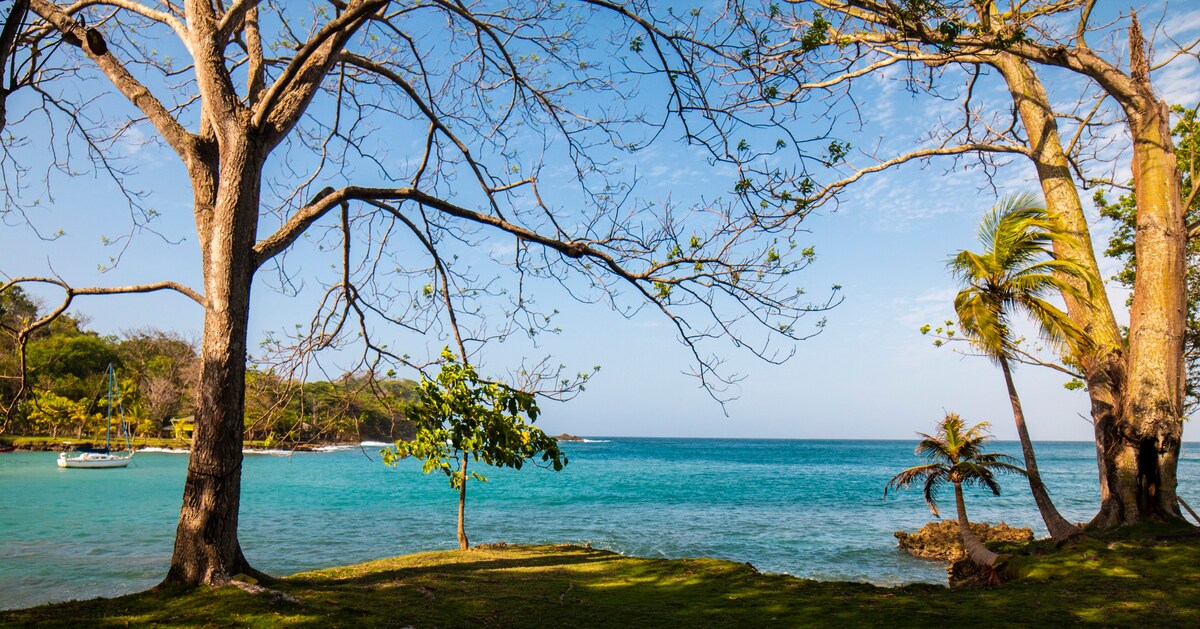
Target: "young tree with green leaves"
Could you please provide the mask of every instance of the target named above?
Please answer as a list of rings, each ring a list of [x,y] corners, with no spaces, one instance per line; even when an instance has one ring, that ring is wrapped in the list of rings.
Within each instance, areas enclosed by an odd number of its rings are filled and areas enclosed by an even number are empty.
[[[984,215],[979,228],[979,240],[983,247],[981,253],[960,250],[949,263],[952,273],[963,287],[955,298],[954,307],[962,331],[974,346],[1000,366],[1004,376],[1021,446],[1030,487],[1043,520],[1053,540],[1061,540],[1081,533],[1080,529],[1066,520],[1056,509],[1040,476],[1021,404],[1012,376],[1013,360],[1016,356],[1018,340],[1012,330],[1013,314],[1021,313],[1036,324],[1043,341],[1075,361],[1089,342],[1084,332],[1074,325],[1067,314],[1046,299],[1061,294],[1081,296],[1073,280],[1092,288],[1100,283],[1084,267],[1071,261],[1055,258],[1050,249],[1052,241],[1066,239],[1035,196],[1029,194],[1008,196]]]
[[[381,451],[386,464],[394,465],[401,459],[412,457],[424,460],[423,471],[427,474],[438,469],[449,478],[450,486],[459,491],[457,535],[461,550],[470,548],[465,529],[465,509],[468,480],[487,481],[479,472],[468,470],[468,463],[481,461],[494,467],[521,469],[525,462],[540,459],[542,465],[560,471],[568,459],[559,449],[557,440],[532,425],[539,413],[534,396],[500,383],[481,380],[473,366],[459,361],[448,348],[443,351],[441,369],[436,379],[423,378],[416,391],[417,401],[406,407],[407,419],[416,425],[416,436],[410,440],[395,442],[395,448]]]
[[[935,435],[917,433],[922,439],[915,450],[915,454],[924,457],[928,463],[906,469],[893,477],[885,487],[884,498],[892,490],[904,490],[919,482],[922,486],[924,499],[934,517],[940,517],[936,502],[938,491],[949,482],[954,488],[958,522],[965,549],[972,561],[979,565],[991,567],[997,564],[998,555],[985,547],[969,527],[963,491],[963,486],[982,486],[998,496],[1001,492],[996,474],[1012,473],[1025,474],[1010,456],[1000,453],[987,453],[982,451],[983,444],[990,438],[988,422],[982,422],[968,428],[957,414],[949,412],[938,425]]]

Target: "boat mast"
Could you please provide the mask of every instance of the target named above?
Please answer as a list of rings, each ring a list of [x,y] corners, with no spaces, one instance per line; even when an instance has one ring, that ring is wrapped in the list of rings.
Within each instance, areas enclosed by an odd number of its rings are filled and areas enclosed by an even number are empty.
[[[113,393],[115,374],[111,361],[108,366],[107,374],[108,378],[107,401],[106,436],[106,442],[105,451],[108,452],[111,450],[111,421]]]

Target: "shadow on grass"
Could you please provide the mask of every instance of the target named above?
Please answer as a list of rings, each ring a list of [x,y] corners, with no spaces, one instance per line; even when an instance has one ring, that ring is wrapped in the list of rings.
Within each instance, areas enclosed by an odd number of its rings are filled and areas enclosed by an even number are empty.
[[[296,575],[272,585],[302,601],[295,604],[230,588],[155,591],[113,599],[66,604],[0,613],[0,624],[58,626],[87,622],[90,626],[251,626],[346,627],[369,626],[597,627],[886,626],[1043,626],[1053,624],[1099,624],[1109,626],[1200,626],[1200,539],[1193,537],[1170,540],[1086,540],[1058,552],[1024,559],[1024,577],[1001,587],[955,590],[925,584],[889,590],[864,584],[809,581],[782,575],[761,575],[748,565],[709,559],[640,559],[580,547],[513,547],[427,553]]]
[[[442,551],[374,561],[354,566],[299,573],[279,582],[294,587],[326,587],[336,582],[337,587],[368,587],[376,584],[400,581],[427,573],[434,567],[440,575],[450,578],[489,571],[518,570],[530,570],[549,567],[567,567],[579,564],[595,564],[624,559],[622,555],[609,551],[588,549],[572,546],[536,547],[515,547],[507,546],[499,549],[475,549],[468,551]],[[505,551],[511,550],[519,555],[509,557]]]

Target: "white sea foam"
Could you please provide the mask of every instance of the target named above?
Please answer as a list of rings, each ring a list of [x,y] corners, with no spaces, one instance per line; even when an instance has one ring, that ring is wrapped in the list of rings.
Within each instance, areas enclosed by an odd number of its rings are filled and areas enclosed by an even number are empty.
[[[611,440],[588,439],[585,438],[581,440],[584,443],[611,443]]]
[[[289,456],[293,453],[291,450],[271,449],[244,449],[242,454],[253,454],[277,456]]]
[[[180,448],[148,447],[138,448],[136,452],[151,452],[166,453],[185,454],[189,454],[191,450],[184,448]]]
[[[331,452],[354,449],[358,447],[353,445],[328,445],[324,446],[319,446],[312,449],[313,452]]]
[[[383,447],[390,446],[393,444],[388,442],[374,441],[364,441],[360,443],[360,446],[365,447]]]

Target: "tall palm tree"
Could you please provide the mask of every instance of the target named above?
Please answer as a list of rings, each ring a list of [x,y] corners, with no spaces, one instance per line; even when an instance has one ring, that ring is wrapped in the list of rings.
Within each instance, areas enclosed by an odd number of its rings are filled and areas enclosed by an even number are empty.
[[[990,438],[987,421],[965,428],[962,420],[956,413],[948,413],[938,425],[935,436],[919,433],[922,438],[914,453],[926,458],[929,463],[906,469],[892,478],[885,488],[884,497],[892,489],[903,490],[917,483],[923,484],[923,493],[926,503],[935,517],[940,517],[936,502],[938,491],[948,483],[953,484],[960,532],[965,549],[972,561],[982,566],[995,566],[998,555],[986,548],[978,537],[970,530],[963,494],[963,486],[979,485],[991,490],[994,495],[1000,495],[1000,487],[995,478],[996,473],[1025,473],[1010,456],[1000,453],[987,453],[982,451],[982,445]]]
[[[1069,522],[1057,511],[1041,478],[1019,398],[1012,377],[1012,362],[1018,350],[1010,324],[1013,313],[1025,314],[1038,327],[1043,341],[1050,347],[1078,356],[1088,341],[1084,333],[1070,321],[1066,313],[1047,301],[1050,296],[1061,293],[1082,298],[1083,292],[1076,286],[1084,285],[1090,293],[1097,291],[1098,281],[1081,266],[1073,262],[1054,258],[1050,246],[1056,240],[1065,239],[1034,195],[1023,194],[1007,197],[985,215],[978,230],[983,252],[959,251],[948,264],[963,288],[957,295],[954,304],[961,330],[972,343],[1001,367],[1006,382],[1032,494],[1051,537],[1057,541],[1081,534],[1080,528]]]

